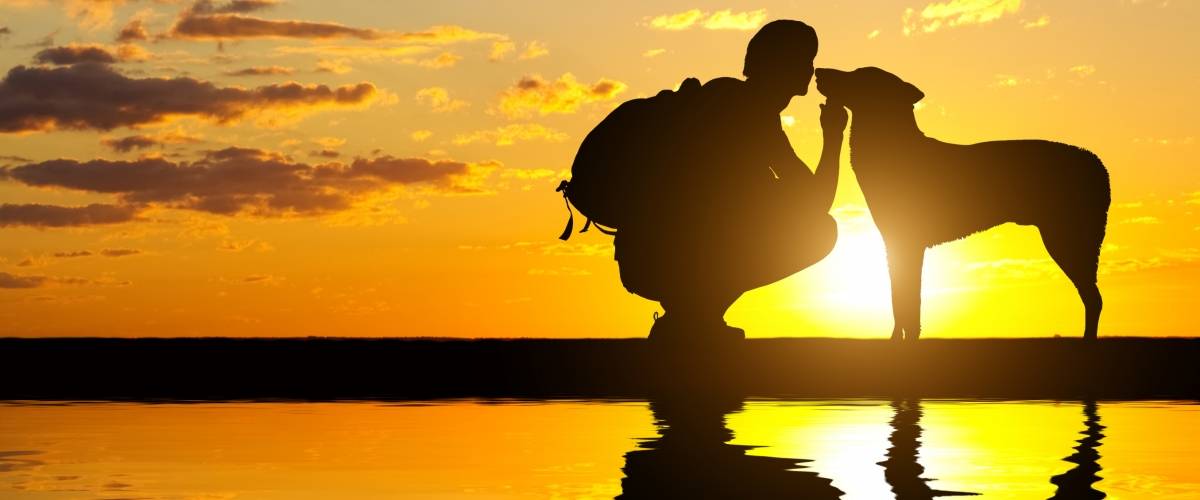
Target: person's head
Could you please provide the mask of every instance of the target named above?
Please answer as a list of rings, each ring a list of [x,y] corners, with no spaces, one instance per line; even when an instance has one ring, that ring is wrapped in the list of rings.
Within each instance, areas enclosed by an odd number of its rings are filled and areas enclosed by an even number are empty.
[[[743,73],[747,80],[759,84],[776,98],[790,100],[791,96],[806,95],[814,72],[813,62],[817,52],[818,40],[814,29],[801,21],[791,20],[776,20],[765,25],[753,36],[748,45],[745,58]]]

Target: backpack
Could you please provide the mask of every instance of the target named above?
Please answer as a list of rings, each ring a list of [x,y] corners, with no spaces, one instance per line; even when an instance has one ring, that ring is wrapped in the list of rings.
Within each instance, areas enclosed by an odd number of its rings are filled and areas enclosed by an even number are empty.
[[[605,234],[612,235],[623,226],[643,216],[650,201],[648,192],[672,177],[679,166],[671,161],[671,153],[678,145],[681,137],[693,123],[689,118],[696,110],[702,86],[697,78],[686,78],[677,90],[662,90],[653,97],[634,99],[624,102],[603,119],[583,140],[572,164],[571,179],[562,181],[555,190],[563,194],[569,217],[560,239],[568,240],[574,228],[572,205],[588,220],[579,232],[586,232],[592,225]]]

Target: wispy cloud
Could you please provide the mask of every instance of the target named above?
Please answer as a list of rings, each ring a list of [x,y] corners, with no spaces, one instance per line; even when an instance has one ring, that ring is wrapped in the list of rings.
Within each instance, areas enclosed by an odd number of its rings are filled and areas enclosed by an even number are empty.
[[[566,73],[552,82],[539,75],[525,76],[501,93],[498,107],[500,112],[511,118],[526,117],[534,113],[542,115],[573,113],[583,104],[610,100],[627,88],[626,84],[619,81],[603,78],[590,85],[580,83],[572,73]]]
[[[765,22],[767,14],[766,9],[760,9],[751,11],[735,12],[729,9],[708,13],[699,9],[691,9],[683,12],[661,15],[650,18],[647,25],[655,29],[674,31],[687,30],[696,27],[713,30],[735,30],[746,31],[756,29]]]
[[[905,9],[902,19],[904,36],[920,33],[932,33],[944,28],[950,28],[962,26],[987,24],[1008,15],[1019,12],[1023,0],[951,0],[944,2],[936,2],[928,4],[919,11],[912,8]]]
[[[440,87],[429,87],[418,90],[415,96],[415,100],[419,103],[428,107],[433,111],[437,113],[446,113],[455,111],[467,107],[469,103],[462,100],[452,98],[447,89]]]
[[[521,141],[541,140],[551,142],[562,142],[568,138],[567,134],[536,123],[523,123],[506,125],[490,130],[482,130],[456,136],[453,142],[458,145],[462,145],[482,142],[502,146],[509,146]]]

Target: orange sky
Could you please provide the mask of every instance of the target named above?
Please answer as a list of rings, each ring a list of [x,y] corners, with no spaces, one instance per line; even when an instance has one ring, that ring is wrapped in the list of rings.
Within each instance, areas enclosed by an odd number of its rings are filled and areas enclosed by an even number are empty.
[[[1200,172],[1195,167],[1200,72],[1193,63],[1200,4],[1162,0],[1039,1],[991,0],[838,2],[654,3],[443,2],[420,6],[383,2],[217,2],[0,0],[0,325],[2,335],[624,337],[645,335],[657,305],[623,291],[608,236],[593,232],[557,241],[566,214],[553,188],[568,172],[578,142],[615,104],[674,86],[685,77],[737,76],[746,42],[758,26],[772,19],[795,18],[815,26],[821,41],[819,67],[881,66],[918,85],[927,95],[916,114],[927,135],[954,142],[1043,137],[1089,148],[1106,161],[1114,196],[1099,282],[1106,299],[1100,335],[1195,335],[1200,246]],[[1033,228],[1009,225],[931,250],[926,260],[924,326],[930,337],[1079,335],[1083,312],[1073,288],[1049,260]],[[753,336],[887,336],[892,323],[882,244],[846,165],[834,211],[840,226],[839,245],[826,261],[783,282],[746,294],[726,316]],[[820,148],[816,92],[793,101],[781,120],[799,156],[813,166]]]

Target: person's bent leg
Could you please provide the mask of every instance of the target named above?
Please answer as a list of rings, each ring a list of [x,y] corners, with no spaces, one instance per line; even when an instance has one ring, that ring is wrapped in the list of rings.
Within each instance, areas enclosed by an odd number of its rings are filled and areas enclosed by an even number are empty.
[[[838,231],[836,221],[828,214],[822,213],[803,217],[794,217],[782,227],[765,230],[761,236],[751,243],[742,258],[745,263],[744,272],[738,274],[735,286],[732,282],[730,288],[743,287],[746,291],[782,280],[811,266],[828,256],[836,243]]]

